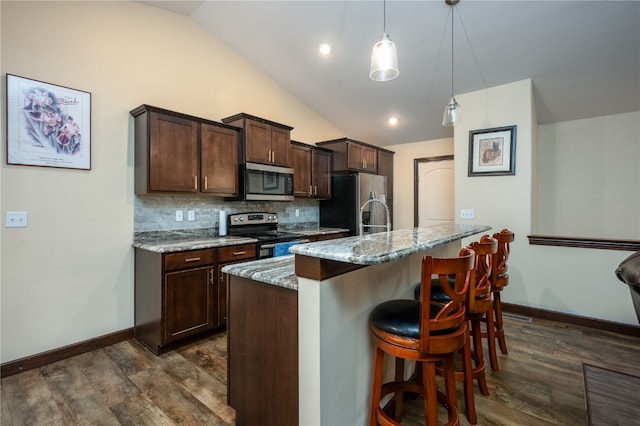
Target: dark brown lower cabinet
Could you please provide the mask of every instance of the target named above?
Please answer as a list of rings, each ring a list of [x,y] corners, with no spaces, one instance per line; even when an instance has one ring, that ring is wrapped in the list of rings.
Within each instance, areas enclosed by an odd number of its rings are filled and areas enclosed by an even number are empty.
[[[170,343],[214,327],[214,317],[216,322],[218,318],[217,304],[212,304],[213,300],[212,296],[216,292],[213,281],[214,269],[212,265],[207,267],[198,268],[175,272],[165,274],[164,291],[165,291],[166,307],[164,314],[164,343]]]
[[[220,278],[220,269],[224,264],[255,259],[256,251],[256,244],[241,245],[168,253],[159,253],[137,248],[135,250],[135,291],[134,336],[144,345],[157,355],[177,346],[191,337],[218,329],[223,330],[226,323],[226,290]]]
[[[255,281],[245,278],[227,275],[229,308],[227,328],[228,332],[228,404],[236,410],[236,426],[254,425],[271,426],[298,426],[298,295],[297,291]]]

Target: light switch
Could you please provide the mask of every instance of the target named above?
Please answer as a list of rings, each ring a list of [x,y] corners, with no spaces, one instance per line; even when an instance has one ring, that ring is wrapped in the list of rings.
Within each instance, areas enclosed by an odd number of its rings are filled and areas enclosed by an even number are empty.
[[[6,222],[5,227],[27,227],[28,217],[27,212],[12,212],[6,211]]]
[[[187,220],[190,221],[194,221],[195,219],[195,211],[193,210],[188,210]]]

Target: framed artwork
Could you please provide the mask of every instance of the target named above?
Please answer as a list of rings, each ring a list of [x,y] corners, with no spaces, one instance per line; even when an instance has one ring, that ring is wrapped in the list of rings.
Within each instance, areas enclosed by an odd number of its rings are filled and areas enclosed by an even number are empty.
[[[273,172],[264,172],[263,175],[263,190],[270,190],[277,189],[278,187],[277,174]]]
[[[507,175],[515,175],[515,161],[516,131],[517,125],[494,128],[470,131],[469,142],[469,155],[468,176],[484,176]]]
[[[6,108],[7,117],[6,130],[7,164],[91,170],[91,93],[13,75],[7,73],[6,78],[7,103]]]

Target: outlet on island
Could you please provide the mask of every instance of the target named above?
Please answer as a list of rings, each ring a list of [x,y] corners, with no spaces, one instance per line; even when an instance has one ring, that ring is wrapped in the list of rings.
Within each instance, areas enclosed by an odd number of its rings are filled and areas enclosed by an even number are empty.
[[[475,213],[474,209],[461,209],[460,212],[460,218],[463,219],[474,219],[475,217]]]

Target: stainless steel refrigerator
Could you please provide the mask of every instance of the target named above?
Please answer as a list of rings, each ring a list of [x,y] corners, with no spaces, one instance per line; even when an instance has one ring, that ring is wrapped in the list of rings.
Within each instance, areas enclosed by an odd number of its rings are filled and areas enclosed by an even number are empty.
[[[364,173],[355,173],[353,174],[335,175],[331,176],[332,194],[331,200],[324,200],[320,202],[320,217],[319,221],[321,227],[333,227],[349,229],[351,235],[360,235],[360,227],[361,207],[369,200],[373,198],[386,203],[387,185],[387,177]],[[385,208],[381,203],[372,202],[367,204],[362,213],[364,227],[363,234],[386,232],[387,216]]]

